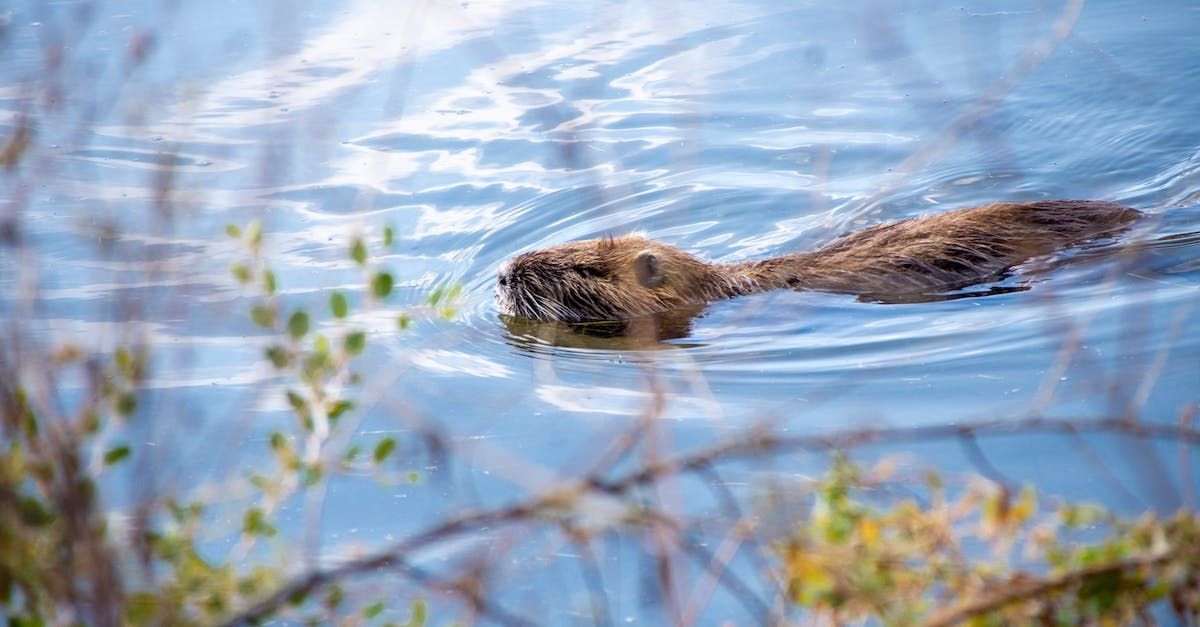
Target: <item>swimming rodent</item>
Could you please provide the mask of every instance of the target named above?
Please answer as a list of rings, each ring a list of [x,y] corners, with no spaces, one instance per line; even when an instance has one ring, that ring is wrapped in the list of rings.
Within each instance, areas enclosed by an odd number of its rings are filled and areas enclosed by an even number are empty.
[[[539,321],[580,322],[625,320],[757,292],[784,288],[854,294],[869,300],[898,300],[962,288],[1003,276],[1011,268],[1031,258],[1118,232],[1142,215],[1137,210],[1108,201],[1054,200],[1019,203],[997,203],[883,224],[850,233],[814,251],[726,264],[709,262],[670,245],[633,235],[571,242],[518,255],[500,270],[496,294],[499,310],[509,315]]]

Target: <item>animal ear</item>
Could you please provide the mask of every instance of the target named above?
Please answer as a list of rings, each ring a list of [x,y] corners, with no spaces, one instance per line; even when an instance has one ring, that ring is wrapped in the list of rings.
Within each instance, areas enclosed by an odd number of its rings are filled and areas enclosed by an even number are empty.
[[[657,287],[661,282],[663,277],[659,259],[652,251],[647,250],[639,253],[634,261],[634,268],[637,279],[643,286],[650,288]]]

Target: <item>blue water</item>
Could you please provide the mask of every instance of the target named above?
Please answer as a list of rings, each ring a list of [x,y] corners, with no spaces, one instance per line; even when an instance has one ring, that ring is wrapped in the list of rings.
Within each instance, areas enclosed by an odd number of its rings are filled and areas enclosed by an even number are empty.
[[[30,122],[34,141],[19,165],[0,172],[0,217],[18,224],[23,248],[0,247],[0,315],[11,332],[33,346],[74,342],[103,351],[138,337],[153,342],[155,366],[130,437],[141,472],[108,479],[105,493],[117,514],[152,485],[188,490],[240,477],[229,469],[262,463],[271,429],[292,427],[280,381],[261,354],[267,340],[246,315],[254,300],[228,273],[245,254],[223,229],[259,217],[265,226],[264,255],[280,279],[282,307],[324,312],[332,290],[363,294],[365,277],[346,256],[351,237],[395,227],[396,245],[370,260],[397,276],[397,293],[368,311],[353,296],[351,323],[371,330],[357,391],[362,407],[340,436],[369,446],[387,434],[401,440],[399,472],[420,471],[419,483],[382,482],[355,472],[332,480],[320,507],[320,542],[283,547],[334,563],[354,548],[379,547],[465,509],[501,504],[586,470],[643,416],[654,415],[660,455],[710,445],[756,424],[796,433],[1046,415],[1087,418],[1128,415],[1169,423],[1200,398],[1200,7],[1188,2],[800,3],[739,2],[655,6],[558,2],[178,4],[143,0],[125,3],[23,2],[9,8],[0,50],[0,140]],[[506,326],[491,294],[498,266],[518,252],[580,238],[639,231],[711,259],[730,261],[814,248],[853,228],[987,202],[1033,198],[1104,198],[1144,209],[1150,216],[1117,241],[1032,262],[998,286],[1031,288],[992,296],[898,305],[863,303],[842,295],[776,292],[711,304],[683,337],[649,348]],[[1068,438],[1007,436],[980,440],[991,463],[1014,482],[1032,481],[1048,494],[1100,501],[1126,513],[1177,508],[1189,492],[1173,446],[1137,448],[1112,437],[1089,438],[1090,452]],[[551,623],[592,622],[593,612],[574,547],[547,531],[524,535],[495,531],[426,558],[435,564],[489,543],[502,564],[492,578],[513,610]],[[637,541],[604,536],[595,545],[611,618],[658,625],[666,611],[649,592],[653,565]],[[770,482],[823,471],[826,455],[790,455],[725,477],[749,501]],[[981,471],[958,443],[871,448],[863,458],[909,450],[908,463],[953,473]],[[755,619],[732,594],[719,590],[698,610],[701,624]],[[450,320],[426,316],[422,304],[437,285],[463,287]],[[712,509],[707,490],[684,481],[677,513],[702,517]],[[300,528],[312,503],[294,502],[281,510],[284,529]],[[446,455],[432,455],[416,434],[425,428],[440,437]],[[1098,457],[1126,487],[1120,490],[1095,464]],[[322,314],[320,328],[334,335],[343,327]],[[416,319],[404,332],[394,322],[399,311]]]

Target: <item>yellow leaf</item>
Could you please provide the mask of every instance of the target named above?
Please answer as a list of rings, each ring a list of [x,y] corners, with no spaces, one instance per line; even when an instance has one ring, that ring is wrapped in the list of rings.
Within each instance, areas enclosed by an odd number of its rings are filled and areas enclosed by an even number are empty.
[[[858,533],[863,542],[869,546],[876,546],[878,542],[880,531],[878,523],[874,520],[869,518],[863,518],[858,521]]]

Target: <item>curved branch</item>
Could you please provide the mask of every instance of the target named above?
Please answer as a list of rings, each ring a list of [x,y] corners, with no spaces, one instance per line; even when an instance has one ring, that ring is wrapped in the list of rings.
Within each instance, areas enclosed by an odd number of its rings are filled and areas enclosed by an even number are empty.
[[[1006,605],[1017,602],[1040,599],[1069,587],[1080,584],[1093,577],[1157,567],[1182,556],[1177,552],[1164,552],[1097,565],[1067,572],[1058,576],[1023,582],[1011,582],[997,592],[968,601],[939,612],[930,618],[927,624],[932,627],[940,627],[961,624],[972,618],[981,616],[1000,609]]]
[[[782,436],[771,433],[755,433],[688,454],[650,463],[640,469],[611,480],[605,480],[597,473],[569,482],[519,503],[502,508],[469,513],[444,522],[372,554],[349,561],[335,568],[313,570],[292,580],[267,597],[228,620],[226,625],[243,625],[260,621],[294,598],[308,594],[332,582],[405,564],[405,557],[412,553],[487,527],[516,524],[554,516],[581,496],[598,493],[621,497],[633,489],[679,473],[703,471],[715,464],[798,451],[835,450],[885,443],[889,444],[1023,433],[1075,434],[1092,433],[1116,433],[1133,437],[1173,440],[1192,445],[1200,445],[1200,431],[1187,424],[1166,424],[1140,421],[1128,418],[1084,419],[1033,417],[1017,420],[996,419],[969,424],[951,425],[940,424],[898,428],[868,428],[817,435]]]

